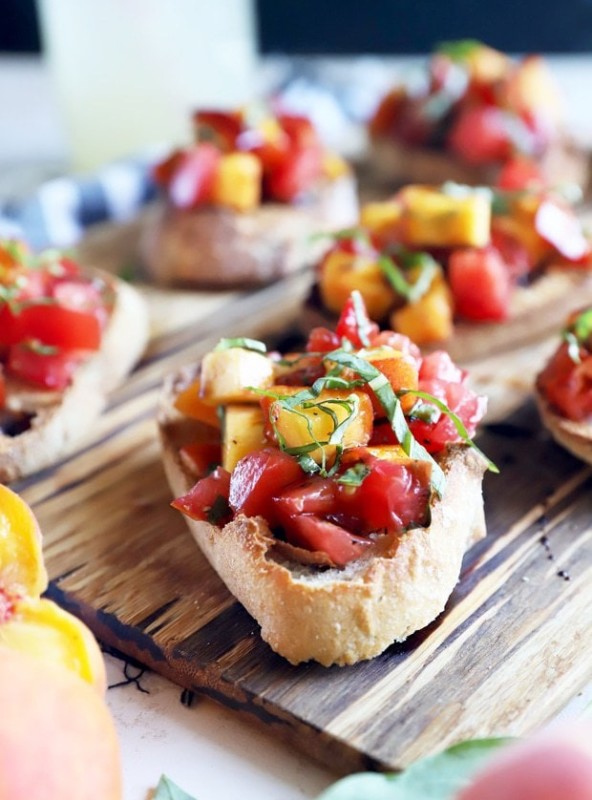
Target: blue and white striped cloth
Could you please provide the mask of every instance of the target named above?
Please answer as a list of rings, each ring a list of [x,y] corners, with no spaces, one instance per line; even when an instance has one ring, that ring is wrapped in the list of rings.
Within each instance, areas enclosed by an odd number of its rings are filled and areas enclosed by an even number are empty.
[[[35,251],[48,247],[68,248],[76,244],[91,224],[109,221],[124,222],[134,217],[144,205],[156,196],[157,190],[150,176],[150,167],[153,160],[145,157],[110,163],[94,175],[83,177],[57,177],[43,182],[31,195],[12,199],[8,198],[0,203],[0,236],[18,236],[24,238]]]

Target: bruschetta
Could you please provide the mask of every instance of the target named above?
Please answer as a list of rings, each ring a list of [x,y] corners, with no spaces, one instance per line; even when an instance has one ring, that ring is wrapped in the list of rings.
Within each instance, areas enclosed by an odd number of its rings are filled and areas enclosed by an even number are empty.
[[[352,290],[357,289],[362,293],[371,318],[381,321],[388,319],[392,328],[411,337],[420,347],[445,347],[455,360],[467,361],[534,341],[556,328],[576,302],[592,298],[592,248],[572,205],[559,193],[543,189],[512,191],[447,183],[440,186],[408,185],[389,200],[363,205],[358,226],[335,234],[318,266],[318,292],[321,308],[338,315]]]
[[[246,339],[224,340],[200,362],[167,378],[158,415],[164,462],[175,499],[172,505],[183,513],[198,544],[229,589],[261,626],[261,637],[292,664],[314,660],[323,665],[345,665],[371,658],[429,624],[441,613],[459,577],[463,556],[468,547],[486,534],[481,483],[488,461],[470,442],[487,403],[467,386],[466,376],[443,351],[423,357],[407,337],[380,329],[367,318],[360,295],[354,292],[335,332],[321,327],[312,331],[304,351],[283,356],[266,350],[263,343]]]
[[[176,151],[153,169],[155,181],[162,189],[163,197],[148,214],[141,241],[141,256],[149,277],[158,283],[220,288],[269,283],[310,263],[315,251],[311,235],[320,230],[329,230],[353,224],[358,214],[356,187],[352,172],[343,159],[324,150],[311,122],[305,116],[256,114],[245,111],[231,112],[202,111],[195,114],[195,144]]]
[[[0,243],[0,481],[9,482],[50,466],[69,453],[89,429],[105,405],[107,393],[127,375],[140,357],[148,339],[148,314],[143,300],[134,288],[110,274],[82,267],[53,250],[34,256],[23,242],[3,239]]]
[[[548,184],[572,182],[585,189],[589,178],[589,154],[566,135],[562,120],[564,115],[560,92],[544,60],[534,54],[517,61],[473,39],[442,44],[428,60],[420,74],[413,72],[408,82],[396,86],[381,99],[368,125],[371,164],[382,180],[400,185],[407,182],[438,183],[449,180],[476,185],[500,182],[505,188],[515,188],[530,179],[542,179]]]
[[[537,377],[535,391],[542,422],[557,442],[582,460],[592,463],[592,305],[571,314],[561,335],[561,343]]]

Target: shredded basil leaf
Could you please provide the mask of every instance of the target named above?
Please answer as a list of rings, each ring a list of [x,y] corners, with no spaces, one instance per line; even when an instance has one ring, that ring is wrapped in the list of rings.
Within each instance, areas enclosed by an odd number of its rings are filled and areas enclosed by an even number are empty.
[[[414,253],[398,248],[396,258],[400,260],[405,270],[418,270],[417,279],[412,282],[408,281],[403,272],[389,256],[383,255],[378,259],[378,264],[396,293],[402,296],[410,303],[417,302],[429,289],[436,274],[439,270],[439,265],[428,253]]]
[[[22,343],[26,347],[37,354],[47,356],[54,355],[59,352],[59,348],[55,346],[43,344],[41,341],[32,339]]]
[[[324,239],[328,239],[337,242],[351,240],[358,241],[366,243],[370,243],[368,232],[364,229],[360,227],[352,227],[335,231],[321,232],[323,231],[315,232],[310,237],[311,242]]]
[[[327,354],[326,360],[354,370],[358,374],[365,380],[375,393],[384,410],[394,432],[405,453],[412,458],[428,461],[432,464],[431,486],[441,498],[445,483],[445,477],[441,468],[428,452],[413,436],[409,428],[399,400],[385,375],[369,362],[362,358],[353,354],[346,353],[342,350],[336,350]]]
[[[344,471],[344,473],[336,479],[338,483],[349,486],[359,487],[370,472],[370,468],[366,465],[362,463],[358,463]]]
[[[499,469],[477,446],[470,437],[463,422],[458,415],[449,408],[443,401],[431,394],[420,390],[402,390],[399,394],[411,394],[434,405],[453,422],[459,436],[464,443],[470,446],[478,452],[486,461],[488,466],[488,470],[494,473],[499,473]]]
[[[234,338],[222,338],[213,350],[219,351],[236,348],[240,348],[264,354],[267,352],[266,346],[263,342],[249,338],[243,337],[238,337]]]
[[[365,305],[362,297],[358,289],[351,292],[351,298],[352,298],[358,336],[364,347],[370,347],[370,342],[368,332],[370,325],[369,321],[366,315]]]
[[[197,799],[188,794],[178,786],[165,775],[162,775],[154,792],[153,800],[195,800]]]
[[[448,57],[455,61],[464,61],[478,50],[483,47],[482,43],[478,40],[472,39],[461,39],[463,40],[448,41],[438,44],[435,51]]]

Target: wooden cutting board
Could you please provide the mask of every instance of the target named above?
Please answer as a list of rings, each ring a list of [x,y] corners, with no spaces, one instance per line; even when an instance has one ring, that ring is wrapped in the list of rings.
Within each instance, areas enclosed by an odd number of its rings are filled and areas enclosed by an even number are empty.
[[[497,734],[523,734],[558,712],[592,677],[592,482],[590,470],[556,447],[541,430],[533,405],[525,400],[530,386],[523,365],[537,366],[539,356],[528,352],[482,365],[481,375],[497,393],[504,420],[490,425],[479,444],[501,468],[501,476],[487,475],[484,484],[489,535],[466,556],[462,578],[444,613],[432,626],[373,660],[353,667],[326,669],[316,665],[290,666],[259,640],[257,625],[228,593],[199,552],[180,515],[169,507],[171,497],[160,462],[154,415],[162,374],[200,357],[221,335],[262,335],[292,329],[309,277],[298,276],[258,292],[209,295],[152,291],[148,295],[153,316],[153,339],[145,358],[130,380],[112,396],[108,409],[94,431],[68,460],[14,486],[32,505],[44,532],[46,558],[51,580],[48,595],[81,616],[101,640],[183,686],[221,702],[328,765],[345,772],[368,768],[397,769],[421,756],[464,738]]]

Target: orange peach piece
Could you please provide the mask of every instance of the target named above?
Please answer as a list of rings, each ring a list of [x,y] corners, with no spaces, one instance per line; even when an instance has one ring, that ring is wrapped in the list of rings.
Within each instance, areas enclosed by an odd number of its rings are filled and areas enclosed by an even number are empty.
[[[592,723],[578,722],[540,734],[522,742],[510,745],[498,754],[478,773],[469,786],[458,795],[458,800],[544,800],[590,800],[592,796]]]
[[[0,624],[0,645],[28,654],[45,664],[53,663],[61,666],[75,673],[81,678],[92,685],[102,694],[106,688],[106,678],[104,662],[100,649],[92,633],[83,622],[48,599],[19,599],[13,604],[12,614]]]
[[[212,190],[212,202],[231,208],[238,212],[248,212],[258,207],[261,200],[262,170],[261,162],[254,154],[248,153],[235,152],[223,155],[220,160],[217,169]]]
[[[197,378],[187,387],[178,394],[174,404],[176,409],[187,416],[198,420],[213,427],[220,428],[220,419],[215,406],[208,405],[200,399],[201,383],[200,378]]]
[[[411,338],[416,344],[421,345],[444,340],[452,336],[454,311],[452,294],[444,278],[440,276],[436,276],[427,292],[414,303],[409,303],[396,310],[391,315],[390,320],[392,328]]]
[[[27,654],[0,647],[0,800],[122,800],[122,782],[119,747],[113,721],[103,700],[94,689],[73,673],[53,664],[45,664]]]
[[[357,290],[361,294],[370,319],[381,320],[395,303],[396,296],[378,263],[370,257],[352,254],[335,249],[326,255],[321,265],[319,287],[323,303],[331,312],[340,313],[353,290]]]
[[[0,589],[14,595],[39,596],[47,586],[48,580],[42,554],[41,533],[35,517],[28,505],[14,492],[4,485],[0,485]]]

